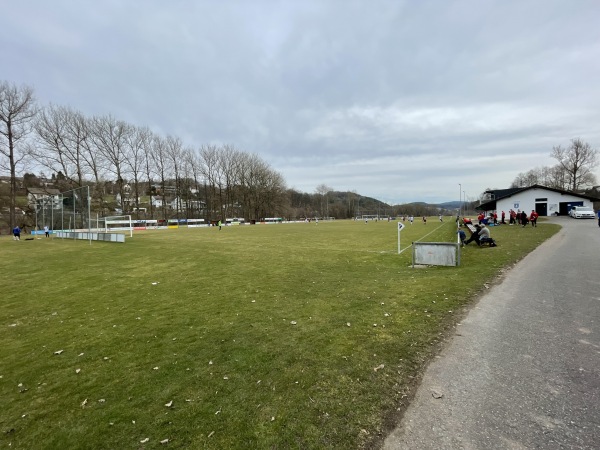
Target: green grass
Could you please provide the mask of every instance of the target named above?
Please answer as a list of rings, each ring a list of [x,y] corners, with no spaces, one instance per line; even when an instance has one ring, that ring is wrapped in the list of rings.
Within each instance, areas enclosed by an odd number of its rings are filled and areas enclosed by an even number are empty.
[[[541,223],[537,229],[508,226],[490,228],[499,247],[479,248],[473,244],[462,250],[461,267],[410,268],[410,249],[398,256],[396,223],[339,221],[333,223],[268,225],[141,232],[123,244],[95,243],[43,239],[15,242],[7,237],[0,238],[0,342],[0,397],[0,448],[164,448],[159,441],[167,439],[170,448],[358,448],[372,444],[384,435],[398,408],[403,406],[425,362],[485,282],[493,280],[501,268],[508,267],[557,231],[558,226]],[[455,223],[439,224],[433,217],[426,226],[419,222],[402,230],[402,248],[432,231],[425,241],[455,241]]]

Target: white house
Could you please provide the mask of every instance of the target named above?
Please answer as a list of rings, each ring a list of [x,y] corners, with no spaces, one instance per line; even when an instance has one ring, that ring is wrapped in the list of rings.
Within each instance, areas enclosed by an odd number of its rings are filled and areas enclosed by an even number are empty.
[[[489,199],[476,208],[487,213],[495,212],[500,216],[502,210],[507,213],[511,209],[515,211],[520,210],[529,213],[534,209],[540,216],[561,215],[568,215],[569,210],[575,206],[589,206],[593,208],[593,203],[600,201],[600,199],[586,195],[538,185],[535,185],[527,187],[485,191]]]
[[[43,199],[49,204],[51,198],[55,208],[56,207],[60,207],[61,204],[60,199],[60,192],[58,189],[50,188],[27,188],[27,192],[28,204],[31,206],[36,205],[37,202]]]
[[[164,200],[162,196],[151,196],[151,202],[152,206],[157,207],[163,207],[163,202]]]

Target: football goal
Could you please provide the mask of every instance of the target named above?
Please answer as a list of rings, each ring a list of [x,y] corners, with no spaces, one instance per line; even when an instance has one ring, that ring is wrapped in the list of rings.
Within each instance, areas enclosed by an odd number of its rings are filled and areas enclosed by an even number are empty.
[[[379,220],[380,218],[381,217],[377,214],[363,214],[361,218],[364,221],[369,220],[367,221],[375,220]]]
[[[109,216],[99,219],[98,220],[98,229],[103,231],[107,233],[110,232],[115,232],[129,234],[130,237],[134,237],[133,236],[134,225],[130,215],[120,215],[116,216]]]

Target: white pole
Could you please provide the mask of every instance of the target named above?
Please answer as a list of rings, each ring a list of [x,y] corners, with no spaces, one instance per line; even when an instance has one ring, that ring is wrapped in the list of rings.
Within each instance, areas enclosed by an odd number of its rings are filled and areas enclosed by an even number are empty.
[[[91,199],[89,190],[89,186],[87,186],[87,203],[88,222],[88,226],[89,244],[92,245],[92,237],[91,216]]]
[[[462,216],[462,186],[460,182],[459,185],[459,216]]]
[[[398,222],[398,254],[402,253],[401,252],[401,241],[400,237],[401,231],[404,227],[404,225],[402,222]]]

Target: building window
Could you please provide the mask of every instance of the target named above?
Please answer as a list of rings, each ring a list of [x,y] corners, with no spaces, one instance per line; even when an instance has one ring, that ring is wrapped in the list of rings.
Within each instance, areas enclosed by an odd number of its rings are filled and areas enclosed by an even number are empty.
[[[547,200],[547,198],[536,198],[535,201],[538,202],[546,202]]]

